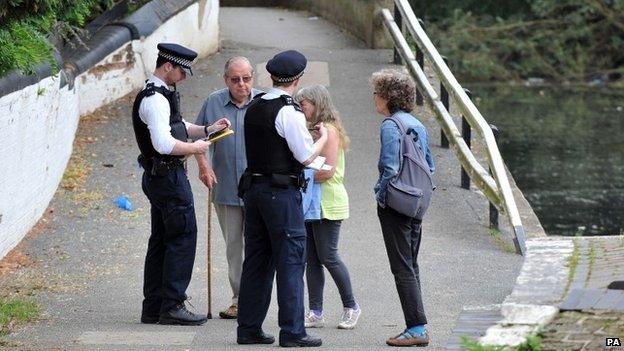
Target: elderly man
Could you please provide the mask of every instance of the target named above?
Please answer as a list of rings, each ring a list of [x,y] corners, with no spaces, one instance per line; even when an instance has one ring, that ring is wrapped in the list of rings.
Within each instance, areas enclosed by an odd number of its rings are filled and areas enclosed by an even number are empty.
[[[199,177],[204,184],[214,190],[212,200],[214,204],[220,226],[226,245],[226,254],[228,265],[228,275],[232,293],[231,306],[219,313],[220,317],[226,319],[233,319],[237,318],[239,290],[243,258],[243,227],[244,219],[243,204],[237,195],[237,189],[238,181],[247,166],[244,139],[244,117],[250,101],[262,91],[253,88],[253,69],[249,60],[244,57],[233,57],[226,61],[223,77],[227,88],[216,91],[208,96],[198,116],[196,123],[200,125],[209,125],[221,117],[226,117],[230,121],[235,134],[231,137],[223,139],[211,147],[212,170],[204,154],[196,155],[199,168]]]

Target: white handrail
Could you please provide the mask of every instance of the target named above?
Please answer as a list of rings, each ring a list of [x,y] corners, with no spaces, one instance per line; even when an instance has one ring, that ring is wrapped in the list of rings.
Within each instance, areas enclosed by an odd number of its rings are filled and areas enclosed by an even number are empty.
[[[409,71],[414,77],[426,97],[455,153],[463,167],[477,186],[482,190],[487,198],[502,212],[506,213],[514,230],[516,250],[523,255],[525,251],[525,235],[524,230],[507,175],[505,167],[493,134],[488,124],[457,81],[444,61],[420,25],[407,0],[395,0],[396,5],[404,19],[406,26],[419,48],[431,63],[432,67],[468,122],[485,142],[489,165],[493,174],[493,178],[476,159],[462,137],[446,108],[429,82],[423,70],[416,61],[412,51],[388,9],[383,9],[381,14],[399,52],[403,58]]]

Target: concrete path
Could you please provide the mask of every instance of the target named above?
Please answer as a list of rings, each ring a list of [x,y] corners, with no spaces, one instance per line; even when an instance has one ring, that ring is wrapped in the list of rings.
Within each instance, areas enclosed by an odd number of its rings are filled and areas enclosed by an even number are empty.
[[[200,327],[173,327],[139,324],[143,262],[149,231],[149,207],[140,187],[141,171],[135,163],[137,152],[130,120],[132,97],[127,97],[104,108],[82,121],[78,139],[82,146],[75,151],[92,169],[83,189],[72,192],[60,190],[49,207],[54,210],[43,233],[29,240],[24,250],[36,259],[36,264],[2,284],[29,287],[37,294],[46,318],[9,337],[17,349],[48,350],[129,350],[250,349],[235,344],[235,321],[215,319]],[[322,19],[309,18],[302,13],[273,9],[247,8],[221,8],[221,52],[199,62],[194,70],[197,74],[180,86],[184,116],[193,122],[204,99],[211,91],[223,87],[222,76],[224,60],[233,55],[246,55],[255,63],[265,62],[280,50],[294,48],[303,52],[314,65],[314,74],[306,75],[307,82],[328,79],[330,90],[352,140],[352,149],[347,155],[346,185],[351,201],[351,217],[344,222],[340,246],[342,256],[351,272],[356,297],[363,310],[360,324],[353,332],[334,329],[342,309],[332,279],[327,279],[325,308],[328,327],[310,332],[323,338],[325,349],[378,349],[385,346],[385,339],[403,330],[404,322],[376,216],[372,187],[377,177],[378,129],[382,118],[375,113],[368,78],[372,72],[390,66],[391,52],[366,49],[362,43]],[[480,194],[459,189],[459,165],[450,151],[438,148],[439,133],[432,116],[417,110],[431,132],[432,147],[437,163],[436,181],[438,188],[425,222],[420,261],[424,298],[432,343],[430,349],[443,349],[463,306],[484,306],[501,302],[511,292],[523,258],[505,249],[487,230],[487,203]],[[206,312],[206,273],[205,269],[206,191],[197,178],[196,166],[193,160],[189,165],[189,176],[194,190],[200,236],[194,277],[188,292],[199,312]],[[213,226],[213,314],[228,305],[230,294],[227,282],[223,241],[215,219]],[[129,196],[136,208],[132,213],[123,211],[113,206],[112,199],[123,193]],[[277,335],[277,306],[274,298],[264,326],[265,331]]]

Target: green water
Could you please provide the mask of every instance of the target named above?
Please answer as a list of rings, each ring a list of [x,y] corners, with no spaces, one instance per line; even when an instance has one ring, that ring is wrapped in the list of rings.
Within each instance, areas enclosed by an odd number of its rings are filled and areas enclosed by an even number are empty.
[[[489,123],[497,125],[501,132],[499,143],[501,152],[517,183],[531,204],[547,233],[551,235],[614,235],[624,233],[624,90],[615,90],[604,88],[537,87],[511,86],[498,87],[472,86],[473,98],[478,108]]]

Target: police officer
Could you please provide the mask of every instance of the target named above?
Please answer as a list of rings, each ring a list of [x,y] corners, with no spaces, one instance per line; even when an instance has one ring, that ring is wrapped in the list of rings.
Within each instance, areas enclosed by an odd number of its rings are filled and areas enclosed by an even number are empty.
[[[243,196],[245,212],[245,256],[240,285],[237,339],[238,344],[272,344],[275,337],[262,332],[262,324],[268,310],[274,276],[277,271],[277,293],[279,309],[278,319],[280,328],[279,343],[282,347],[320,346],[322,342],[320,338],[307,335],[304,327],[303,276],[306,257],[306,234],[301,203],[302,169],[318,156],[327,139],[327,129],[321,124],[317,126],[321,137],[314,143],[307,127],[304,115],[291,96],[297,89],[307,63],[306,58],[298,51],[290,50],[275,55],[265,66],[271,76],[274,86],[268,93],[255,99],[248,108],[244,124],[247,167],[245,174],[241,177],[239,189]]]
[[[187,72],[192,75],[191,64],[198,54],[180,45],[163,43],[157,46],[159,51],[154,73],[149,77],[144,88],[135,99],[132,118],[136,138],[140,151],[139,161],[143,168],[142,187],[151,204],[151,230],[145,262],[143,300],[141,323],[156,324],[200,325],[206,322],[207,318],[188,311],[184,302],[187,298],[185,292],[190,282],[195,255],[197,234],[196,220],[192,193],[184,165],[184,155],[203,154],[211,144],[201,139],[194,142],[187,142],[189,138],[199,139],[230,124],[225,118],[209,126],[198,126],[184,121],[180,114],[179,95],[174,86],[186,78]],[[170,90],[167,86],[173,86],[175,90]]]

